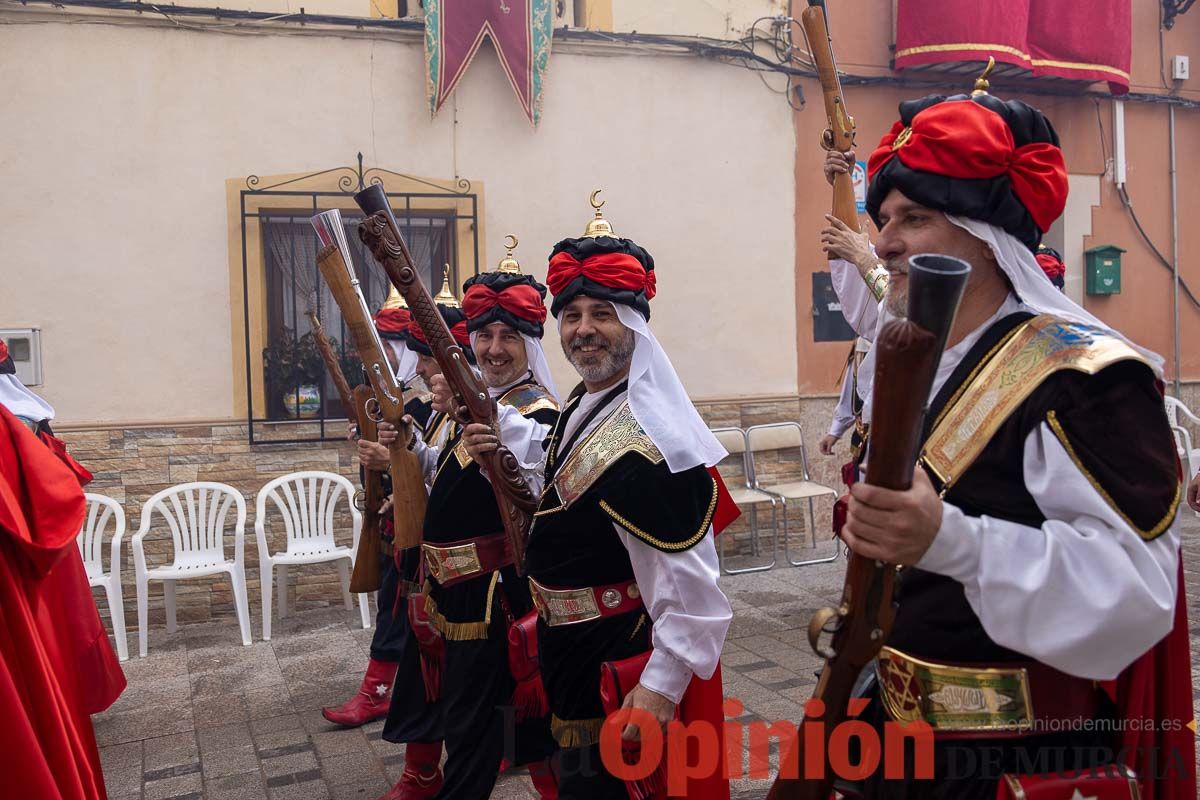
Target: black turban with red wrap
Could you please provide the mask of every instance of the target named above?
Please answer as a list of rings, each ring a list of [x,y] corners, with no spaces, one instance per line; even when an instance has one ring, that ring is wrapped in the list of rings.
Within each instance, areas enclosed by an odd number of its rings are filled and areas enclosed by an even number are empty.
[[[7,345],[5,341],[0,338],[0,374],[15,374],[15,364],[12,359]]]
[[[373,321],[381,338],[404,341],[407,337],[407,331],[411,321],[411,312],[406,308],[387,308],[379,310],[374,316]]]
[[[460,309],[438,304],[438,309],[445,323],[449,327],[455,341],[462,349],[469,363],[475,366],[476,360],[470,342],[465,313]],[[405,341],[408,348],[422,355],[432,357],[433,354],[423,330],[414,318],[410,323]]]
[[[550,311],[556,318],[561,310],[578,295],[625,304],[635,309],[646,319],[650,318],[649,300],[655,296],[656,284],[653,258],[646,250],[628,239],[603,236],[594,238],[564,239],[554,246],[550,257],[547,281],[550,292],[555,296]]]
[[[1068,188],[1067,173],[1057,134],[1048,119],[1038,110],[1019,100],[1004,101],[987,94],[976,96],[959,95],[952,97],[933,95],[899,104],[900,118],[869,158],[867,210],[878,226],[880,205],[894,188],[922,206],[993,224],[1021,240],[1032,252],[1065,206]]]
[[[546,287],[536,281],[532,276],[496,271],[473,276],[465,282],[462,304],[467,320],[467,331],[473,332],[495,322],[501,322],[522,333],[538,339],[542,338],[547,311],[544,302]]]
[[[1035,259],[1046,275],[1057,288],[1064,289],[1065,285],[1065,265],[1062,255],[1056,250],[1041,243],[1035,252]]]

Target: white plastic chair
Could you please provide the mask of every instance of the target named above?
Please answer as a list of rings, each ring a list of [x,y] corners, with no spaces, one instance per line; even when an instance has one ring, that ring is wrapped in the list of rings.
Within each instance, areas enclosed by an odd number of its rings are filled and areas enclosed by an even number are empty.
[[[269,641],[271,637],[272,589],[275,567],[279,567],[279,611],[281,618],[287,617],[287,570],[290,565],[309,564],[336,561],[339,569],[346,610],[352,609],[350,581],[362,525],[362,516],[353,503],[354,487],[344,476],[322,471],[303,471],[282,476],[267,483],[257,495],[255,528],[260,562],[260,580],[262,589],[263,639]],[[283,520],[286,533],[286,550],[271,554],[266,538],[267,502],[270,497]],[[351,513],[352,525],[352,544],[349,548],[337,545],[334,535],[334,518],[338,503],[343,497]],[[358,597],[363,629],[371,628],[368,594],[359,593]]]
[[[125,516],[119,503],[104,495],[85,493],[87,504],[87,514],[76,540],[90,586],[103,586],[106,593],[119,660],[123,662],[129,659],[121,584],[122,559],[120,553],[121,542],[126,530]],[[110,571],[106,573],[103,566],[104,533],[111,519],[114,531],[111,541]]]
[[[752,487],[753,477],[752,465],[748,457],[745,432],[739,428],[730,427],[711,429],[714,435],[731,457],[740,456],[743,463],[743,479],[739,485],[731,485],[727,487],[733,501],[740,507],[748,507],[752,554],[758,556],[760,547],[759,529],[757,517],[757,506],[761,503],[770,503],[772,519],[772,540],[770,560],[764,563],[737,568],[729,568],[726,553],[726,544],[731,535],[728,531],[718,538],[718,549],[720,568],[726,574],[738,574],[770,570],[777,564],[778,546],[778,532],[777,497]]]
[[[814,500],[826,496],[835,502],[839,493],[834,489],[811,480],[802,429],[799,423],[793,421],[752,426],[746,429],[746,436],[752,487],[778,498],[782,507],[784,546],[784,555],[790,565],[795,566],[833,562],[838,556],[838,547],[829,557],[795,561],[790,556],[791,540],[789,529],[788,509],[789,501],[806,501],[808,506],[808,527],[810,547],[816,548]],[[783,482],[765,485],[760,481],[755,463],[756,454],[774,450],[788,450],[796,448],[800,450],[802,471],[801,480]]]
[[[139,632],[139,655],[144,658],[147,648],[148,584],[151,579],[163,582],[168,634],[176,631],[175,580],[210,576],[224,572],[230,576],[243,646],[252,644],[249,619],[246,582],[244,568],[245,500],[239,491],[225,484],[212,482],[191,482],[167,488],[152,496],[144,505],[139,529],[132,539],[136,573]],[[168,566],[147,569],[143,540],[150,529],[154,514],[161,516],[169,526],[174,547],[174,561]],[[225,557],[225,537],[230,507],[235,507],[233,560]]]

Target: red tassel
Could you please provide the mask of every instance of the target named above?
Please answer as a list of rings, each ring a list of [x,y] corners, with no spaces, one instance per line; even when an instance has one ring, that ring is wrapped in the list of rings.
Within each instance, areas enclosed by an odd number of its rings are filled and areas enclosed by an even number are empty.
[[[667,780],[664,765],[661,761],[655,771],[643,779],[635,781],[626,781],[625,784],[630,800],[667,800]],[[635,764],[639,761],[640,746],[639,742],[622,741],[622,755],[627,764]]]

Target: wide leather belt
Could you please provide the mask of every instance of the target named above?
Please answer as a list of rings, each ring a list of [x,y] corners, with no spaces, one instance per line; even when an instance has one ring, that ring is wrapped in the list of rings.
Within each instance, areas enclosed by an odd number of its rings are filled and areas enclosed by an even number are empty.
[[[421,544],[428,573],[443,586],[449,586],[485,574],[489,574],[515,562],[505,533],[499,533],[474,539],[435,545],[427,543]]]
[[[580,623],[630,612],[643,607],[641,594],[636,582],[625,582],[603,586],[568,589],[545,587],[530,579],[529,584],[533,602],[542,620],[552,627]]]
[[[1095,717],[1098,706],[1098,691],[1093,681],[1068,675],[1034,661],[1008,663],[997,666],[935,663],[919,659],[885,646],[880,653],[877,664],[881,698],[889,715],[899,722],[922,720],[930,724],[939,738],[971,738],[1023,736],[1077,730]]]

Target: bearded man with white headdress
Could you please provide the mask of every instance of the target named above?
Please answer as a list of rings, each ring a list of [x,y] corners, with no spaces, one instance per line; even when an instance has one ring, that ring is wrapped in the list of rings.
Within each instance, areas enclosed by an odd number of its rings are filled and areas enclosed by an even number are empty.
[[[971,264],[971,276],[936,374],[922,440],[921,466],[907,492],[855,484],[841,536],[858,555],[899,565],[896,622],[877,663],[874,722],[924,720],[934,729],[934,778],[916,781],[910,765],[904,779],[869,778],[865,797],[943,798],[1031,797],[1057,779],[1054,796],[1118,796],[1130,782],[1117,774],[1062,778],[1061,773],[1116,761],[1137,771],[1143,797],[1195,797],[1193,738],[1121,724],[1133,716],[1183,724],[1193,716],[1176,510],[1180,499],[1179,467],[1162,400],[1162,358],[1134,344],[1071,301],[1048,280],[1034,254],[1042,235],[1066,206],[1067,174],[1056,133],[1045,115],[1021,101],[1000,101],[983,86],[970,96],[932,96],[900,104],[900,118],[870,158],[867,209],[879,229],[875,250],[888,275],[864,275],[887,292],[880,304],[846,262],[832,262],[847,319],[888,321],[905,310],[908,258],[928,251],[957,257]],[[868,377],[874,366],[874,350],[862,365]],[[1140,769],[1155,758],[1160,769]]]
[[[709,719],[720,729],[719,655],[732,614],[730,604],[717,585],[719,571],[713,533],[722,486],[709,469],[726,454],[696,412],[670,362],[647,324],[656,287],[653,257],[631,240],[617,237],[598,211],[582,238],[561,240],[553,249],[547,278],[564,353],[581,376],[543,452],[526,445],[528,424],[509,413],[500,417],[501,438],[519,460],[539,464],[532,481],[543,492],[530,534],[525,565],[538,614],[537,637],[541,671],[559,751],[555,759],[560,798],[625,798],[627,789],[600,761],[598,741],[605,712],[600,695],[601,667],[651,652],[623,705],[643,710],[665,726],[682,702],[685,718],[694,707],[684,695],[707,695]],[[498,439],[484,426],[468,426],[464,436],[474,456],[495,448]],[[728,783],[720,777],[688,789],[688,797],[728,798]],[[636,739],[641,732],[629,725],[623,738]]]

